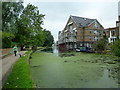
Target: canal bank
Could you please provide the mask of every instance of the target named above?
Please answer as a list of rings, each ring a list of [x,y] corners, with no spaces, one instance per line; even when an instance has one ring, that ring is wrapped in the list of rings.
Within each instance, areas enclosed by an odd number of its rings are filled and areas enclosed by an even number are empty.
[[[100,54],[75,52],[67,53],[58,53],[60,52],[56,49],[51,50],[53,51],[49,51],[45,50],[45,51],[38,50],[34,53],[31,55],[30,64],[32,77],[34,81],[36,87],[45,88],[118,88],[118,62],[119,58],[115,56],[105,55]]]

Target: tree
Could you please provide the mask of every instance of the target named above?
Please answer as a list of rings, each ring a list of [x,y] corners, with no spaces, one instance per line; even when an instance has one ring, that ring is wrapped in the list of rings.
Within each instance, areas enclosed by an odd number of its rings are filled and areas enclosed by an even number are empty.
[[[51,47],[54,41],[54,40],[53,36],[52,36],[50,31],[45,30],[43,31],[44,33],[45,40],[43,46],[46,46]]]
[[[20,14],[20,18],[18,22],[18,33],[16,35],[15,41],[20,43],[18,44],[22,47],[26,45],[33,46],[39,46],[43,44],[44,43],[43,32],[42,33],[43,28],[40,26],[43,24],[43,20],[45,15],[39,13],[38,7],[35,6],[31,4],[28,4],[27,7],[25,7],[21,15]]]
[[[8,48],[12,46],[12,39],[15,37],[14,34],[6,32],[1,32],[0,33],[2,33],[2,42],[3,40],[2,44],[2,48]]]
[[[2,30],[3,32],[7,32],[15,34],[17,31],[17,23],[16,23],[18,20],[20,14],[24,7],[23,8],[22,2],[2,2]]]
[[[17,32],[17,22],[19,18],[19,16],[23,8],[23,6],[21,2],[2,2],[2,33],[1,31],[2,35],[2,48],[8,48],[12,46],[14,37],[15,37],[15,35]]]
[[[120,57],[120,39],[117,39],[112,46],[112,50],[115,55]]]

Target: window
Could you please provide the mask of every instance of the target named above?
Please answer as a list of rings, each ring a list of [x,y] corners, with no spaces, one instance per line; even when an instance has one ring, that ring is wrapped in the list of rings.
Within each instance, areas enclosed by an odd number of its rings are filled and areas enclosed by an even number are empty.
[[[89,43],[87,43],[87,47],[89,47]]]
[[[98,41],[98,37],[94,37],[94,40],[97,41]]]
[[[73,26],[71,25],[69,26],[70,32],[73,32]]]
[[[92,39],[91,35],[90,37],[89,37],[91,41]]]
[[[111,32],[111,36],[115,36],[115,30],[112,30]]]
[[[91,33],[92,33],[91,29],[90,32]]]
[[[85,48],[87,45],[87,43],[84,43]]]
[[[91,49],[92,46],[90,42],[89,46]]]
[[[82,46],[82,43],[79,45]]]
[[[98,34],[97,29],[96,31],[95,29],[94,34]]]

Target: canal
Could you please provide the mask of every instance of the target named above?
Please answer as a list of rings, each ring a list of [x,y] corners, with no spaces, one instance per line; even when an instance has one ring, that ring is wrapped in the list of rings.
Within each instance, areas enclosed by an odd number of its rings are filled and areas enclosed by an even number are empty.
[[[118,77],[119,73],[118,72],[118,64],[119,58],[111,55],[106,55],[90,53],[77,52],[61,53],[56,49],[58,48],[52,48],[54,49],[46,50],[38,50],[34,53],[32,55],[30,60],[30,64],[32,77],[34,81],[35,86],[38,88],[40,87],[41,88],[118,88],[120,81],[119,83]]]

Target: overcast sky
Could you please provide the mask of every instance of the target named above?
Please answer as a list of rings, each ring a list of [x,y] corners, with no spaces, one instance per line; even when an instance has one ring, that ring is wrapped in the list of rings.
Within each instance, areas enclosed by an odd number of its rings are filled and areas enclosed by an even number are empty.
[[[78,1],[74,0],[73,1],[67,0],[63,2],[62,0],[62,2],[58,0],[58,1],[53,0],[49,0],[49,3],[48,0],[44,0],[44,2],[32,1],[32,2],[27,0],[27,1],[28,2],[24,1],[24,6],[25,6],[29,3],[30,3],[38,7],[40,12],[40,13],[45,14],[44,24],[43,27],[48,30],[50,30],[52,34],[54,37],[55,41],[59,40],[58,39],[58,31],[59,31],[63,30],[65,26],[70,15],[78,16],[83,17],[94,19],[96,19],[102,24],[104,28],[114,27],[116,26],[116,22],[118,19],[118,1],[120,0],[95,0],[77,0]]]

